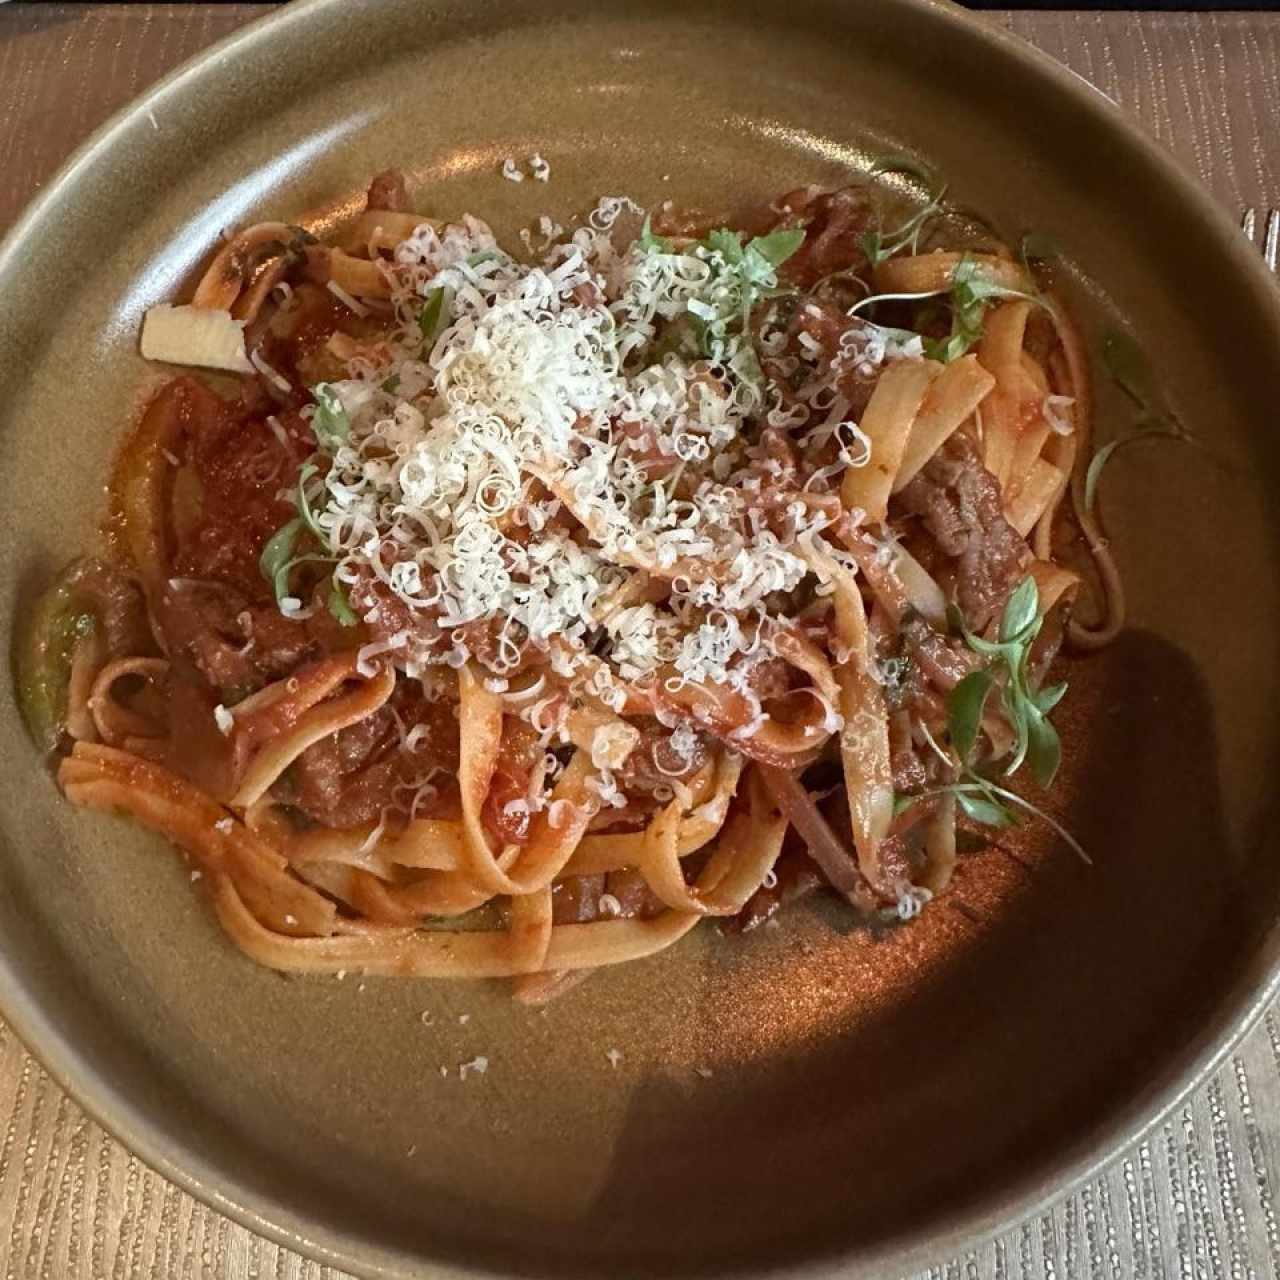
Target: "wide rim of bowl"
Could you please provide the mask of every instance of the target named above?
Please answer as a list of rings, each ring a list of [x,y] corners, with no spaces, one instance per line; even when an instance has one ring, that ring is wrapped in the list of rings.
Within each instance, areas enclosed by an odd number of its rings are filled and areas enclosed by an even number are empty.
[[[0,948],[0,1015],[56,1083],[99,1125],[147,1165],[204,1204],[270,1240],[310,1258],[374,1280],[423,1274],[424,1261],[434,1274],[498,1279],[499,1273],[459,1263],[433,1263],[382,1247],[374,1258],[350,1236],[303,1219],[266,1196],[249,1194],[191,1150],[176,1145],[130,1096],[103,1083],[70,1038],[61,1035],[30,996]],[[856,1257],[859,1274],[906,1271],[968,1250],[1070,1195],[1145,1136],[1216,1071],[1280,993],[1280,917],[1259,940],[1250,962],[1251,982],[1240,979],[1178,1063],[1117,1109],[1088,1148],[1068,1147],[1038,1185],[1011,1184],[985,1209],[962,1208],[936,1224],[925,1239],[906,1245],[891,1239]],[[880,0],[887,5],[929,14],[941,29],[964,29],[1000,56],[1019,62],[1097,119],[1157,173],[1164,184],[1194,208],[1262,310],[1271,313],[1280,350],[1280,291],[1258,252],[1247,242],[1227,212],[1184,166],[1100,89],[1020,36],[948,0]],[[342,7],[346,0],[293,0],[206,47],[111,116],[72,153],[0,241],[0,282],[66,190],[111,150],[136,121],[200,78],[220,61],[292,30],[304,31],[315,14]],[[836,1277],[852,1259],[826,1257],[754,1273],[759,1277]]]

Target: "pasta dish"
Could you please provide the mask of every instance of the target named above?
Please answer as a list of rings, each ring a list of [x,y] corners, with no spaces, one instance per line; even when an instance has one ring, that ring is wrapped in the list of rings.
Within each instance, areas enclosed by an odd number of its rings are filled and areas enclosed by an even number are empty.
[[[711,915],[728,934],[754,928],[811,890],[835,892],[859,913],[909,919],[945,890],[957,864],[957,831],[987,838],[1031,814],[1056,825],[1022,790],[1052,783],[1062,750],[1050,714],[1067,687],[1046,678],[1061,644],[1096,649],[1122,626],[1121,587],[1090,508],[1090,386],[1085,352],[1044,262],[956,219],[936,197],[904,207],[912,172],[900,162],[845,190],[797,189],[729,225],[610,196],[569,230],[544,217],[512,251],[473,215],[446,224],[414,214],[398,171],[373,179],[365,211],[324,241],[294,225],[269,221],[225,237],[187,304],[152,308],[141,332],[145,358],[213,372],[173,376],[153,390],[116,463],[107,553],[74,562],[33,609],[17,672],[27,719],[72,804],[126,814],[186,851],[229,937],[253,959],[280,970],[513,980],[519,999],[543,1002],[598,968],[658,953]]]

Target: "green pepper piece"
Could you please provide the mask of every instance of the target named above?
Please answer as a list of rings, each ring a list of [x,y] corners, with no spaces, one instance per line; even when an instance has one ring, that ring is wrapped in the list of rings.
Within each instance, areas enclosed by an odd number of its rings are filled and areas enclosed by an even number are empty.
[[[41,597],[17,631],[14,655],[15,679],[20,709],[28,730],[37,746],[45,753],[56,751],[64,733],[73,657],[80,644],[95,636],[99,624],[78,583],[85,561],[73,562]]]

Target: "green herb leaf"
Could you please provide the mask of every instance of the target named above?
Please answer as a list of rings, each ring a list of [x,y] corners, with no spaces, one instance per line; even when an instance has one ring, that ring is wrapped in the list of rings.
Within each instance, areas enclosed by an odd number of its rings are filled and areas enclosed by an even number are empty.
[[[1016,824],[1017,819],[1009,805],[1024,810],[1045,823],[1087,864],[1091,865],[1091,860],[1085,850],[1063,825],[1038,806],[1013,792],[969,770],[963,781],[938,787],[920,794],[916,799],[924,799],[937,795],[952,794],[963,811],[974,821],[986,826],[1005,827]]]
[[[1057,732],[1049,721],[1038,709],[1029,708],[1026,722],[1028,733],[1027,761],[1035,778],[1040,785],[1046,788],[1051,785],[1061,763],[1061,742]]]
[[[1002,693],[1002,704],[1006,719],[1014,731],[1014,745],[1004,769],[1005,776],[1013,776],[1025,761],[1029,747],[1030,734],[1028,714],[1019,686],[1018,664],[1010,663],[1010,672]]]
[[[434,344],[440,335],[450,324],[454,292],[451,287],[443,285],[431,290],[427,295],[422,310],[419,315],[419,328],[425,344]]]
[[[331,583],[327,604],[330,614],[344,627],[350,627],[358,624],[359,619],[351,607],[345,588],[334,578]]]
[[[987,697],[995,681],[990,670],[979,670],[963,678],[951,691],[947,698],[948,730],[953,745],[962,763],[969,761],[976,744]]]
[[[948,364],[964,355],[980,336],[962,332],[954,332],[944,338],[924,338],[922,344],[926,358]]]
[[[393,374],[380,383],[380,389],[389,394],[393,394],[398,390],[400,383],[400,378],[398,374]]]
[[[1059,835],[1078,856],[1087,864],[1092,865],[1092,861],[1083,847],[1064,826],[1041,808],[1010,790],[984,779],[980,779],[986,795],[998,797],[1003,803],[1015,805],[1041,820]]]
[[[319,447],[331,453],[348,440],[350,435],[350,420],[339,398],[331,385],[327,383],[319,383],[312,390],[316,405],[311,421],[312,430]]]
[[[1108,461],[1119,448],[1139,441],[1168,438],[1192,444],[1196,440],[1181,426],[1175,423],[1173,425],[1151,426],[1116,439],[1101,447],[1091,459],[1085,475],[1084,498],[1086,511],[1092,511],[1096,501],[1098,482],[1102,471]],[[1169,419],[1155,418],[1150,421],[1169,423]]]
[[[1068,686],[1066,682],[1042,687],[1034,696],[1035,704],[1042,714],[1047,715],[1060,701],[1067,690]]]
[[[667,254],[672,252],[672,245],[670,240],[665,237],[659,236],[652,232],[650,215],[646,214],[638,240],[641,247],[645,252]]]
[[[704,242],[707,249],[720,254],[731,266],[742,262],[744,254],[740,233],[725,228],[710,231]]]
[[[1001,828],[1015,825],[1016,820],[1013,814],[996,800],[984,792],[981,788],[971,791],[956,788],[956,801],[962,810],[970,819],[983,825]]]
[[[1004,609],[999,628],[999,638],[1002,644],[1018,643],[1023,640],[1026,632],[1037,620],[1039,608],[1038,590],[1035,578],[1029,575],[1019,585],[1011,595]]]
[[[296,505],[304,524],[321,543],[327,545],[327,539],[319,527],[312,509],[307,489],[307,483],[314,476],[319,475],[319,469],[315,464],[308,462],[300,470],[298,479]]]
[[[893,815],[895,818],[910,809],[922,797],[918,795],[911,795],[900,793],[895,793],[893,803]]]
[[[968,647],[980,655],[993,658],[1002,658],[1010,655],[1017,647],[986,640],[970,632],[958,607],[950,603],[947,608],[947,619],[952,631],[961,635]]]
[[[1026,762],[1041,785],[1050,785],[1062,759],[1059,736],[1047,717],[1066,691],[1066,684],[1051,685],[1037,692],[1031,691],[1028,669],[1031,651],[1041,626],[1038,591],[1034,578],[1027,576],[1012,593],[1001,616],[997,643],[973,635],[953,605],[947,614],[954,629],[958,630],[969,647],[1003,669],[1001,708],[1015,737],[1004,771],[1006,777],[1013,774]],[[960,758],[966,763],[980,723],[983,702],[978,704],[976,718],[970,700],[976,698],[976,681],[972,692],[964,687],[976,679],[972,674],[959,683],[948,699],[949,726],[954,743],[967,745]],[[991,669],[976,674],[995,680]]]
[[[756,237],[749,242],[748,249],[758,254],[775,270],[796,253],[802,245],[806,234],[802,227],[775,231],[764,236]]]
[[[261,552],[259,563],[260,571],[267,581],[274,582],[282,569],[287,566],[292,557],[295,541],[305,522],[300,516],[284,524],[268,541]]]
[[[1086,510],[1092,511],[1096,500],[1097,486],[1103,468],[1118,448],[1128,440],[1138,438],[1130,436],[1114,440],[1097,450],[1090,462],[1085,475],[1084,499]]]
[[[334,558],[328,555],[308,553],[291,558],[276,571],[273,580],[273,588],[278,604],[293,593],[290,588],[290,580],[292,572],[298,566],[308,563],[316,563],[333,564]]]

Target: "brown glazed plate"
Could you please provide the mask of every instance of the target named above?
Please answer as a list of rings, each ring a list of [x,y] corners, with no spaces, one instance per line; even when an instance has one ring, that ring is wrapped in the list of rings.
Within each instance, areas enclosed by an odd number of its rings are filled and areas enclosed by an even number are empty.
[[[110,456],[147,375],[135,341],[143,309],[180,291],[224,228],[268,216],[323,223],[348,213],[374,171],[403,165],[423,213],[479,212],[508,234],[546,211],[564,219],[608,192],[726,209],[811,181],[832,185],[885,151],[914,151],[948,177],[953,195],[1013,240],[1030,228],[1061,241],[1088,334],[1124,322],[1148,351],[1154,379],[1204,447],[1141,445],[1117,456],[1104,481],[1107,523],[1127,574],[1132,626],[1115,647],[1072,668],[1063,818],[1094,856],[1091,868],[1043,841],[966,859],[953,895],[908,927],[874,934],[819,906],[733,942],[706,925],[664,955],[599,975],[541,1013],[512,1005],[500,985],[287,978],[255,967],[225,941],[180,858],[130,825],[65,806],[21,729],[7,680],[0,695],[0,1007],[15,1029],[83,1105],[151,1165],[222,1212],[303,1252],[364,1275],[890,1276],[959,1250],[1071,1187],[1113,1156],[1210,1071],[1276,988],[1279,845],[1273,803],[1277,761],[1280,295],[1223,212],[1098,93],[1016,39],[937,0],[590,3],[586,0],[312,0],[283,9],[203,55],[102,130],[50,186],[0,250],[0,597],[6,634],[53,569],[94,538]],[[552,162],[550,184],[501,182],[501,159],[540,152]],[[1122,398],[1099,385],[1104,434],[1129,425]],[[456,1067],[480,1054],[489,1069],[460,1081]]]

